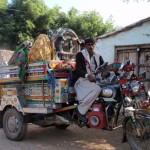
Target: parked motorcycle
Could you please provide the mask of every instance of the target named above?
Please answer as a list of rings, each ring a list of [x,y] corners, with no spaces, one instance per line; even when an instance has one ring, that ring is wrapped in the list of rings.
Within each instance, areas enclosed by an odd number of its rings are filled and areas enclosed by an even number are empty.
[[[150,91],[146,93],[144,85],[144,80],[146,76],[146,72],[141,73],[139,77],[138,77],[134,74],[134,70],[135,68],[134,64],[130,64],[130,61],[129,61],[121,66],[121,70],[123,70],[123,73],[119,80],[124,101],[123,105],[124,109],[124,115],[125,117],[123,123],[123,142],[128,142],[130,146],[133,150],[147,150],[149,149],[150,141],[150,113],[148,108],[150,105]]]
[[[122,113],[119,113],[122,111],[123,101],[121,92],[120,85],[117,79],[117,76],[113,73],[108,70],[108,64],[107,62],[97,68],[95,72],[95,74],[97,78],[97,84],[101,87],[101,91],[98,98],[95,101],[87,113],[87,119],[88,119],[87,123],[85,123],[78,119],[74,109],[63,113],[61,111],[60,115],[64,117],[70,121],[70,122],[75,123],[79,126],[81,127],[85,126],[89,128],[93,128],[102,129],[112,130],[117,128],[121,126],[121,122],[123,122],[119,120],[124,118],[123,117]],[[75,104],[79,103],[76,100]],[[69,105],[72,103],[69,103],[65,105]]]
[[[112,130],[116,129],[122,125],[123,125],[123,142],[128,142],[130,146],[133,150],[149,150],[148,144],[150,144],[150,113],[145,110],[150,106],[150,90],[147,94],[144,85],[144,81],[146,74],[144,71],[139,77],[135,75],[134,71],[135,69],[135,65],[129,61],[125,63],[120,63],[117,72],[112,71],[109,67],[108,63],[105,63],[97,68],[95,72],[96,77],[98,73],[97,85],[98,83],[102,89],[98,98],[92,105],[87,114],[88,120],[86,124],[79,120],[74,111],[71,114],[70,110],[66,116],[65,112],[63,116],[71,119],[69,120],[75,123],[81,127],[86,126],[90,128],[104,129],[108,130]]]

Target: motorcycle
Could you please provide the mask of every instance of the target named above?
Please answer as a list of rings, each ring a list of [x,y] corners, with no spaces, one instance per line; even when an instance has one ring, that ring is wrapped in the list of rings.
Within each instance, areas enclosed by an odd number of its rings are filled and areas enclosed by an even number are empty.
[[[149,90],[147,94],[144,86],[144,80],[146,76],[146,72],[141,73],[139,77],[137,77],[134,73],[135,66],[134,63],[130,64],[130,61],[129,61],[121,66],[121,70],[124,70],[124,72],[120,78],[120,80],[119,80],[124,101],[123,105],[124,111],[124,117],[125,117],[123,121],[123,142],[128,142],[130,146],[133,150],[147,150],[149,149],[150,139],[150,115],[148,107],[150,106],[150,92]]]
[[[108,76],[108,71],[107,69],[108,63],[104,63],[104,64],[100,66],[96,69],[95,74],[97,77],[97,84],[101,87],[101,91],[98,98],[95,100],[91,107],[88,111],[86,115],[88,121],[84,122],[78,118],[77,111],[76,113],[76,108],[78,104],[78,100],[73,100],[63,103],[60,109],[55,109],[54,114],[65,123],[58,125],[54,123],[54,125],[58,128],[64,129],[68,127],[71,124],[75,124],[79,126],[80,127],[94,128],[98,129],[111,130],[116,129],[119,127],[121,127],[121,123],[120,118],[123,119],[123,117],[121,118],[120,112],[123,103],[120,88],[119,82],[115,82],[116,78],[116,77],[115,73],[113,77],[110,77],[110,73]],[[34,123],[43,127],[46,127],[51,125],[51,121],[45,118],[43,122],[39,121],[41,119],[36,119]],[[69,93],[70,95],[70,90],[72,90],[73,95],[74,93],[73,88],[69,88]],[[69,82],[71,85],[72,77],[72,76],[70,76]],[[53,73],[51,72],[50,71],[51,78],[53,77]],[[105,73],[105,70],[107,70],[107,73]],[[44,123],[47,121],[47,124]],[[100,77],[101,75],[101,79],[100,81]]]
[[[74,109],[72,112],[70,111],[64,113],[63,116],[71,121],[71,122],[76,124],[81,127],[85,126],[89,128],[92,128],[108,130],[113,130],[123,126],[123,142],[128,142],[130,146],[133,150],[149,150],[148,144],[150,143],[150,113],[145,110],[150,106],[150,90],[147,94],[144,85],[144,81],[146,74],[144,71],[139,77],[135,75],[134,71],[135,69],[135,65],[129,61],[125,63],[121,63],[117,64],[121,67],[118,67],[117,72],[110,69],[107,62],[100,66],[96,69],[95,74],[97,76],[97,83],[102,89],[97,100],[93,103],[87,114],[88,121],[85,123],[78,119],[76,115]]]
[[[113,130],[119,128],[117,127],[121,127],[121,124],[123,117],[122,113],[120,113],[122,110],[123,101],[121,93],[120,85],[115,74],[115,73],[109,71],[108,68],[108,64],[106,61],[104,64],[100,66],[96,69],[95,74],[97,78],[96,83],[101,87],[101,91],[98,98],[96,99],[87,113],[87,123],[83,122],[77,117],[75,109],[69,110],[59,114],[68,120],[72,123],[74,123],[81,127],[85,126],[89,128],[104,129],[109,130]],[[72,103],[67,103],[66,106],[70,106]],[[77,105],[78,101],[74,102],[73,103],[75,105]]]

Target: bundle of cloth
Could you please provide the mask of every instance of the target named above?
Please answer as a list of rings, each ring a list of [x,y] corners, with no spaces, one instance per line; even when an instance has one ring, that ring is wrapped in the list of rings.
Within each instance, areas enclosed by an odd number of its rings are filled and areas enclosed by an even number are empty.
[[[29,41],[24,41],[26,42],[21,43],[16,49],[14,53],[10,59],[8,63],[8,65],[13,65],[18,66],[19,70],[19,74],[18,75],[21,81],[22,82],[26,80],[27,69],[28,59],[28,53],[32,45],[33,44]]]
[[[52,48],[51,42],[48,36],[44,34],[40,34],[35,41],[29,52],[28,57],[28,61],[30,62],[34,62],[42,60],[53,60],[54,58],[54,52]]]
[[[53,49],[51,45],[51,42],[48,36],[44,34],[40,34],[35,41],[33,45],[32,44],[30,41],[26,41],[20,44],[16,49],[8,64],[11,65],[18,65],[19,69],[19,73],[18,75],[21,81],[21,82],[25,82],[27,75],[28,63],[31,63],[36,62],[42,60],[53,60],[54,58],[54,54]]]

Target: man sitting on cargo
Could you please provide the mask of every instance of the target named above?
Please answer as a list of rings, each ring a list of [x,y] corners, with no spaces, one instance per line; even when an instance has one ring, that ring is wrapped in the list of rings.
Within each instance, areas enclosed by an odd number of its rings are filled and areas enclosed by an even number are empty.
[[[83,122],[87,122],[86,114],[89,109],[94,101],[96,100],[101,90],[100,86],[99,86],[94,82],[96,81],[95,76],[93,73],[97,67],[98,66],[104,63],[102,56],[98,53],[94,51],[95,41],[93,38],[88,38],[86,39],[85,40],[85,44],[84,49],[77,53],[76,58],[76,73],[74,78],[76,78],[76,81],[74,86],[79,104],[77,108],[77,114],[81,121],[82,120]]]

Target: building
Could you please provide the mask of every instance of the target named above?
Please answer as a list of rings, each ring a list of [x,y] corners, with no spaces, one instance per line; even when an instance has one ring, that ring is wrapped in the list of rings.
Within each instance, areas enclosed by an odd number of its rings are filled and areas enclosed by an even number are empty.
[[[15,51],[7,50],[0,49],[0,66],[4,66],[7,65],[14,52]]]
[[[100,36],[97,38],[96,51],[99,51],[104,58],[104,60],[109,62],[110,63],[117,60],[118,61],[124,62],[125,60],[130,59],[136,66],[136,71],[135,69],[136,74],[138,74],[143,71],[146,71],[146,76],[147,80],[146,85],[150,90],[150,17],[144,19],[134,23],[130,25],[113,32]]]
[[[15,51],[8,50],[4,50],[0,49],[0,67],[5,66],[7,66],[9,61],[12,56],[14,52]],[[0,78],[5,77],[7,76],[5,75],[0,75]]]

